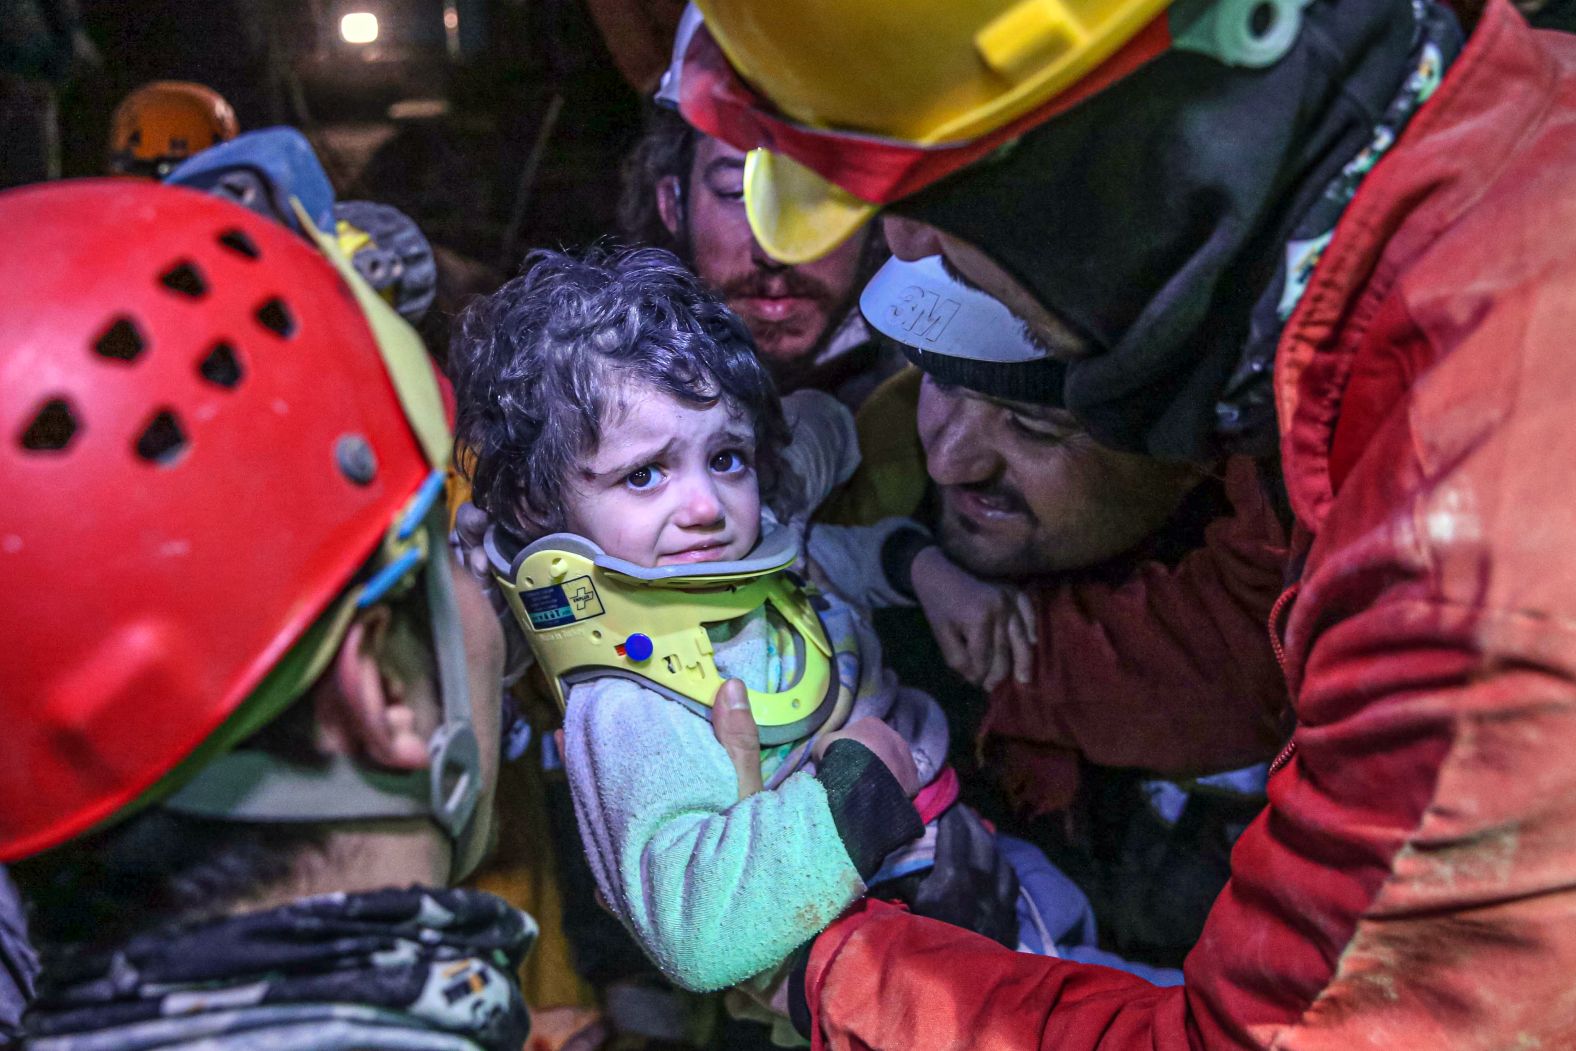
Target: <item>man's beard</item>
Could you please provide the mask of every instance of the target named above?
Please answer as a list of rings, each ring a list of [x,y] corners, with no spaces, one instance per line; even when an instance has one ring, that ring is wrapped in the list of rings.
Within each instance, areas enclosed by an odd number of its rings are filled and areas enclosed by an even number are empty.
[[[846,294],[840,298],[829,285],[792,267],[766,269],[752,264],[745,272],[707,284],[730,305],[741,298],[800,297],[815,302],[822,325],[803,351],[784,357],[770,350],[781,339],[796,336],[790,323],[772,322],[740,314],[756,343],[758,355],[782,394],[814,384],[818,369],[814,362],[842,327],[842,322],[854,308],[866,282],[884,255],[872,240],[867,246],[867,256]],[[692,237],[686,221],[675,238],[673,250],[694,274],[703,274],[695,259]]]
[[[753,267],[746,273],[726,281],[719,291],[731,306],[742,298],[795,297],[812,301],[815,309],[812,315],[776,322],[739,312],[756,342],[758,355],[782,393],[806,387],[828,387],[837,382],[832,378],[840,371],[837,362],[821,362],[817,360],[840,330],[860,288],[857,284],[841,302],[828,284],[793,269],[769,270]]]
[[[805,333],[811,319],[803,318],[779,322],[744,315],[763,357],[773,369],[782,368],[792,372],[795,366],[806,367],[819,352],[835,327],[833,311],[836,305],[834,293],[826,284],[795,269],[768,270],[752,267],[741,275],[728,278],[717,290],[730,305],[744,299],[773,298],[796,298],[808,300],[815,305],[814,318],[819,320],[820,328],[812,334]],[[772,352],[783,341],[803,341],[806,348],[787,357]]]
[[[726,299],[745,298],[789,297],[809,299],[821,304],[831,304],[836,297],[826,284],[791,267],[774,270],[766,270],[752,266],[745,274],[727,279],[717,291]]]
[[[1014,581],[1046,572],[1048,558],[1034,546],[1036,531],[1031,529],[1027,539],[1007,546],[965,516],[946,506],[944,500],[937,522],[938,545],[951,561],[976,576]],[[1003,503],[1007,509],[1024,513],[1033,524],[1033,514],[1024,498],[1014,490],[997,482],[979,485],[959,486],[993,498]]]

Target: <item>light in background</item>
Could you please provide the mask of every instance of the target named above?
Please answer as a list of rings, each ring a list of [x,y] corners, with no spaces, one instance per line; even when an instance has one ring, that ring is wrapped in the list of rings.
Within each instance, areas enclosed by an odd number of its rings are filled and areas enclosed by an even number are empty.
[[[374,43],[379,37],[379,23],[375,14],[364,11],[348,12],[340,20],[340,35],[347,43],[360,45]]]

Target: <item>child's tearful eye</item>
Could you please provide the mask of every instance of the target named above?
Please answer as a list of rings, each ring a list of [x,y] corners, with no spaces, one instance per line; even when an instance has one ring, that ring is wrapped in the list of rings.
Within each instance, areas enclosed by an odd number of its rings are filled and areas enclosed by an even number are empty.
[[[624,480],[626,485],[635,490],[645,490],[653,488],[660,483],[662,475],[661,469],[654,465],[647,465],[637,469],[626,476]]]
[[[710,466],[713,471],[720,473],[733,473],[743,469],[749,465],[742,454],[735,450],[726,450],[717,454],[712,458]]]

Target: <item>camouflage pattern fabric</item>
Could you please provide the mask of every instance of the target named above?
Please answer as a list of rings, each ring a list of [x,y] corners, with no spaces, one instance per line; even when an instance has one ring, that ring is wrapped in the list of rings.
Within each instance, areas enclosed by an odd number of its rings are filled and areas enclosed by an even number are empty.
[[[140,935],[114,950],[75,953],[50,963],[25,1020],[26,1047],[35,1051],[125,1051],[200,1043],[206,1051],[329,1051],[352,1048],[421,1051],[519,1051],[530,1032],[529,1014],[516,981],[517,968],[537,935],[534,920],[495,897],[476,891],[411,888],[307,898],[275,909],[171,927]]]

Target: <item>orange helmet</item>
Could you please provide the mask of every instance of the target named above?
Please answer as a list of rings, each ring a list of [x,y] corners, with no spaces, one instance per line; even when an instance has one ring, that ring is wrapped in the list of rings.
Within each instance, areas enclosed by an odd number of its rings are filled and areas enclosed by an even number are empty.
[[[297,698],[339,643],[357,602],[373,601],[372,591],[443,556],[441,503],[428,514],[451,448],[438,382],[418,339],[321,235],[313,241],[229,201],[180,187],[102,179],[45,184],[0,194],[0,222],[10,222],[17,239],[0,261],[0,486],[17,497],[0,503],[0,725],[5,726],[6,760],[0,767],[0,861],[28,856],[83,833],[149,799],[156,784],[179,794],[232,755],[226,751]],[[446,715],[458,678],[443,667]],[[458,832],[469,813],[437,814]],[[450,578],[428,571],[429,592]]]
[[[182,81],[154,81],[131,92],[114,112],[109,148],[109,168],[116,173],[161,177],[187,156],[232,139],[240,132],[234,109],[220,94],[201,84]]]

